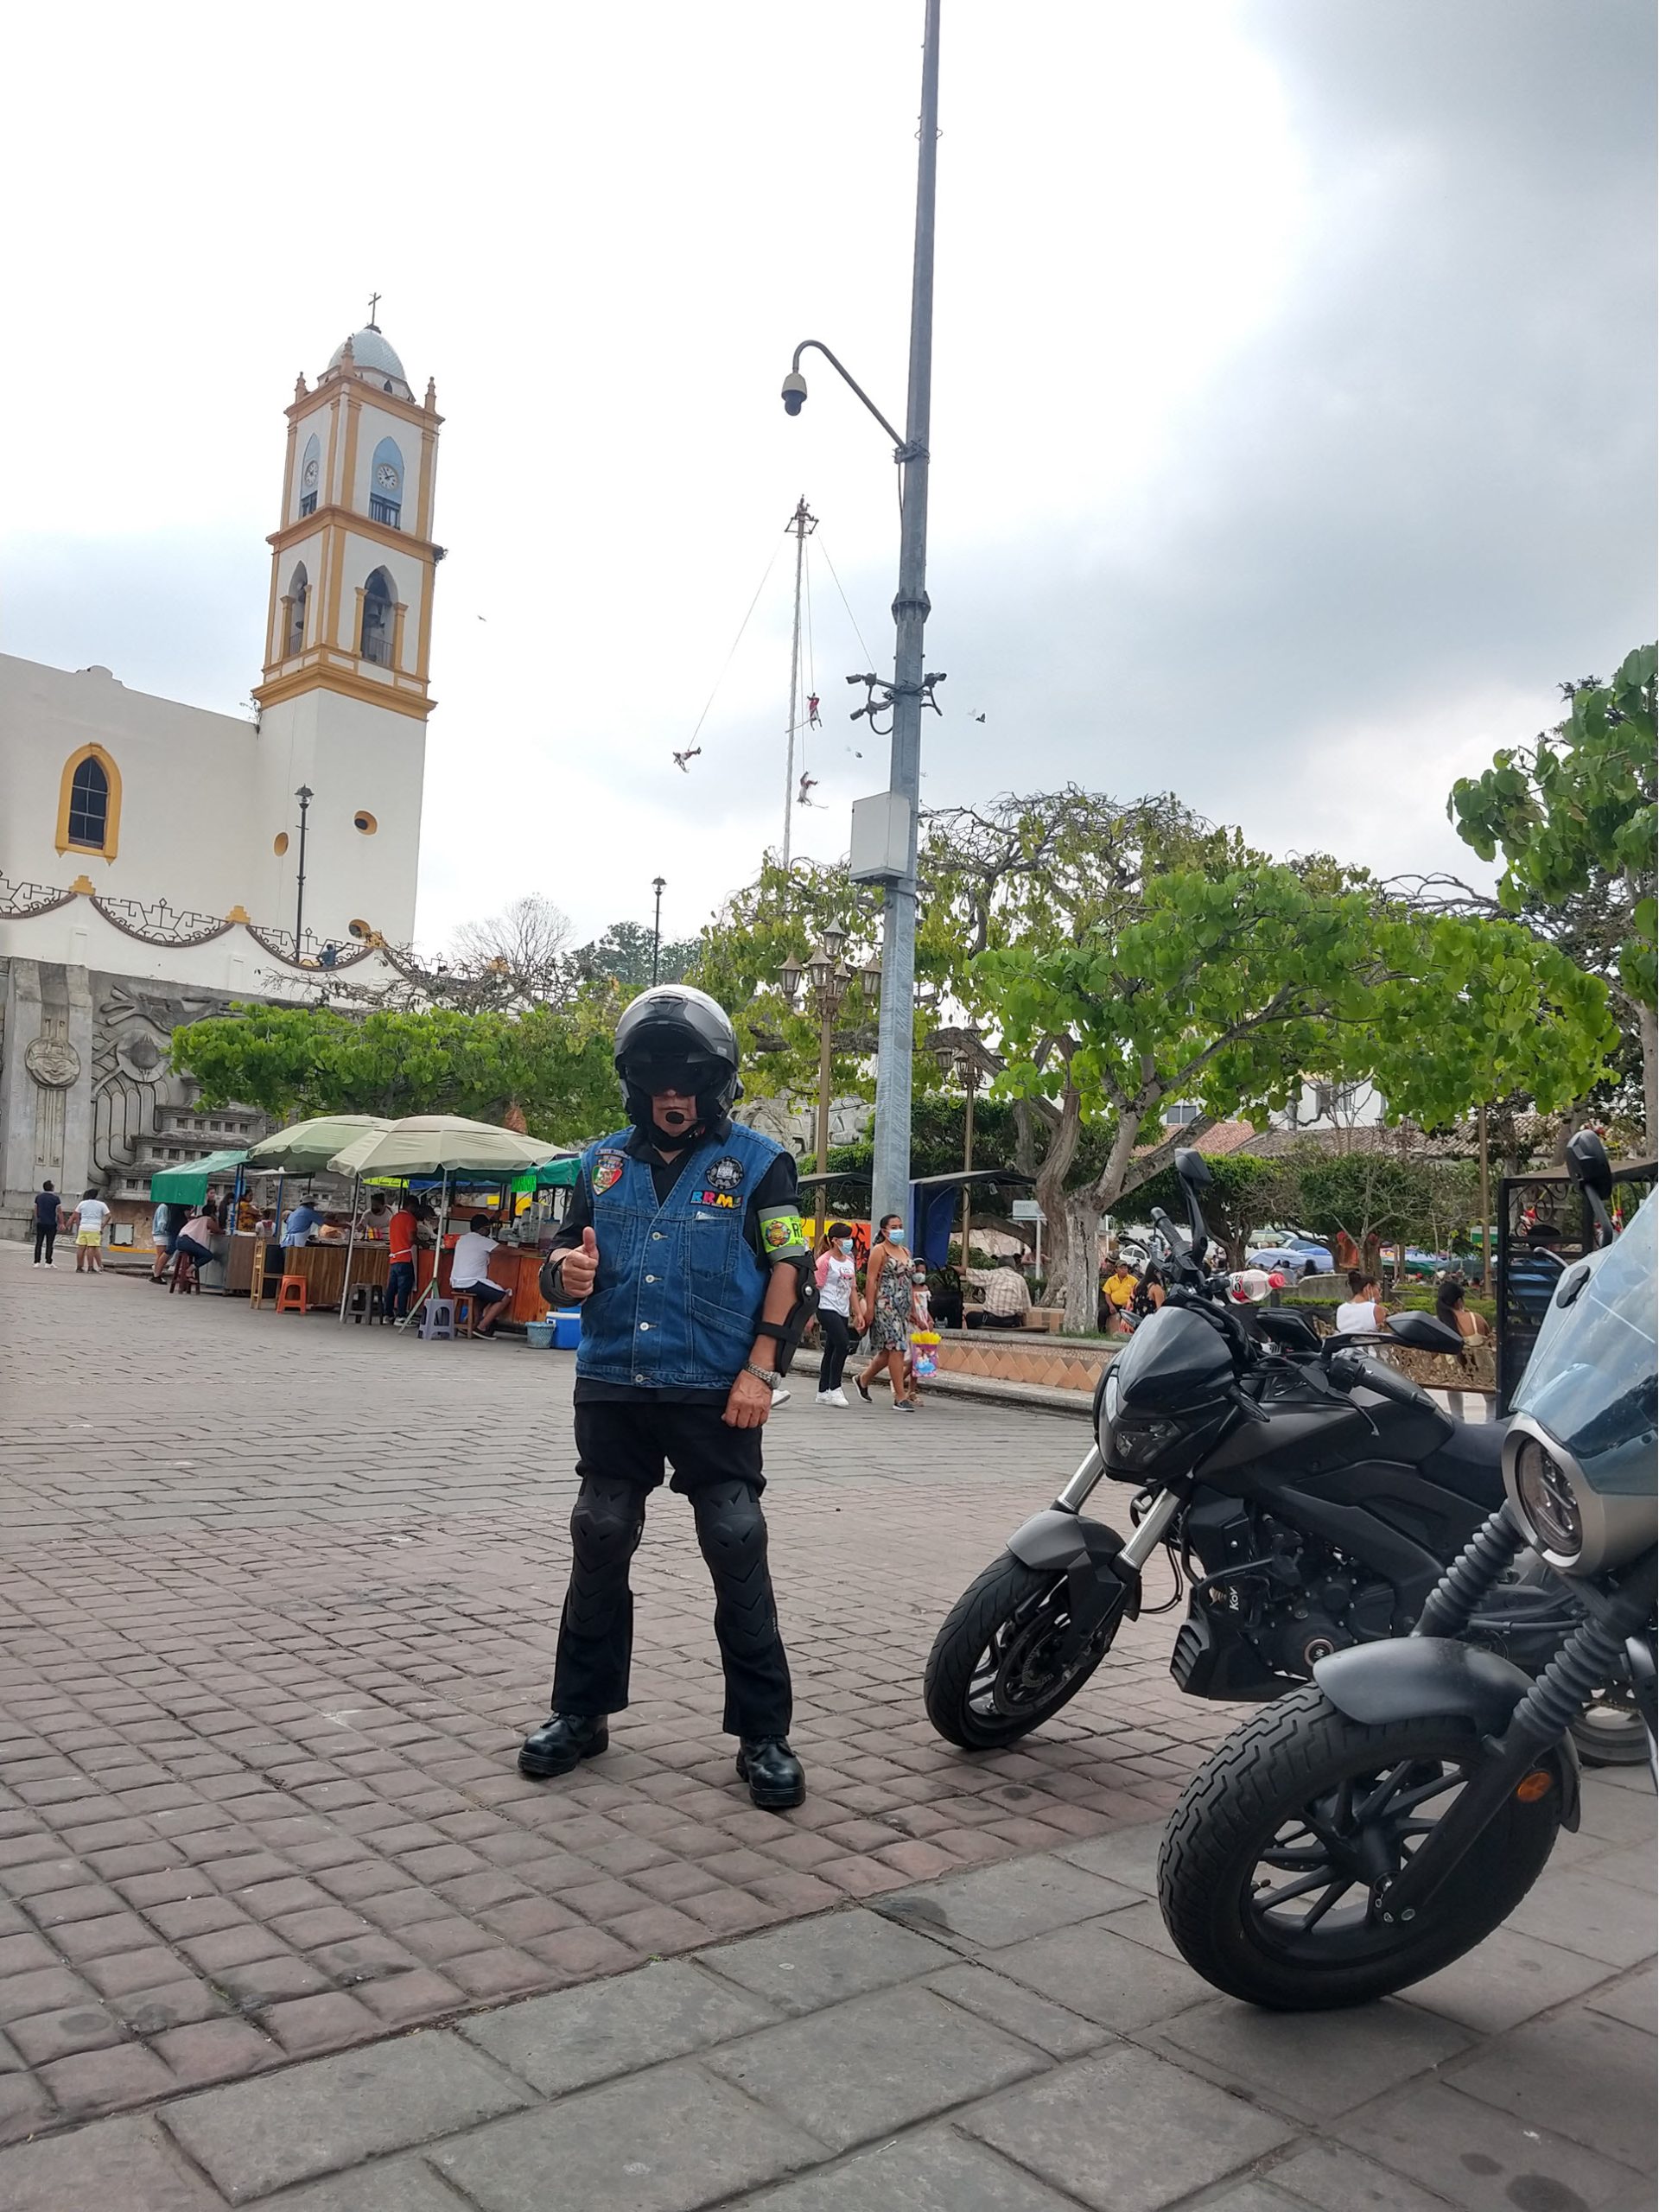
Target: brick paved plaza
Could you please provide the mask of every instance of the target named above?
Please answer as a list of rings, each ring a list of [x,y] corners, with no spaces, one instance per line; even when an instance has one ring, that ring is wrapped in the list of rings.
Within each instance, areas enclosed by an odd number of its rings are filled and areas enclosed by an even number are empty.
[[[512,1764],[518,1733],[545,1708],[571,1494],[569,1357],[501,1344],[435,1344],[44,1268],[0,1244],[7,1354],[0,1596],[0,2202],[11,2212],[205,2212],[251,2202],[309,2212],[600,2212],[741,2203],[777,2212],[1037,2212],[1200,2202],[1237,2212],[1357,2207],[1572,2212],[1651,2202],[1651,1804],[1643,1777],[1592,1784],[1585,1825],[1507,1930],[1413,1999],[1332,2019],[1276,2021],[1218,2000],[1172,1958],[1148,1891],[1160,1815],[1229,1714],[1180,1699],[1165,1671],[1173,1620],[1145,1618],[1067,1714],[1027,1749],[978,1762],[938,1742],[919,1712],[919,1675],[937,1623],[964,1583],[1076,1464],[1087,1430],[1043,1414],[941,1401],[914,1419],[813,1406],[809,1382],[768,1430],[773,1555],[812,1795],[793,1815],[751,1809],[721,1735],[709,1592],[683,1500],[659,1497],[639,1561],[636,1700],[606,1758],[561,1783],[526,1783]]]

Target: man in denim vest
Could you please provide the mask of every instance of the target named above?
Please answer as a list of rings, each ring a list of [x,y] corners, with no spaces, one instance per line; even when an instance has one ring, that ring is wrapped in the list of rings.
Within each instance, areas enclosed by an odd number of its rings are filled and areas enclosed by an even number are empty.
[[[589,1147],[542,1282],[550,1300],[583,1306],[574,1402],[580,1488],[571,1522],[573,1567],[560,1625],[550,1717],[523,1743],[519,1770],[537,1779],[565,1773],[607,1748],[607,1717],[627,1705],[632,1618],[628,1563],[643,1535],[646,1497],[672,1465],[672,1488],[689,1495],[716,1599],[715,1626],[726,1681],[724,1728],[740,1739],[736,1769],[759,1808],[785,1810],[804,1802],[804,1770],[790,1748],[791,1686],[767,1566],[760,1441],[776,1382],[810,1307],[810,1249],[799,1213],[793,1160],[776,1141],[729,1119],[739,1090],[736,1033],[717,1002],[687,986],[664,986],[634,999],[618,1024],[614,1049],[631,1126]]]

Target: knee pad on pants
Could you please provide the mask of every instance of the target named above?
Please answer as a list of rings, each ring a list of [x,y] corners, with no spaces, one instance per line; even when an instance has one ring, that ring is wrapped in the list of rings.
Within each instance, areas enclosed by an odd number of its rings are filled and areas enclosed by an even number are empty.
[[[588,1475],[582,1481],[569,1523],[576,1571],[602,1576],[625,1570],[643,1535],[645,1516],[645,1495],[636,1484]]]
[[[768,1567],[766,1525],[758,1497],[748,1482],[735,1481],[703,1487],[694,1495],[693,1506],[699,1543],[714,1583],[717,1602],[726,1616],[730,1640],[735,1644],[768,1644],[776,1632],[775,1613]]]

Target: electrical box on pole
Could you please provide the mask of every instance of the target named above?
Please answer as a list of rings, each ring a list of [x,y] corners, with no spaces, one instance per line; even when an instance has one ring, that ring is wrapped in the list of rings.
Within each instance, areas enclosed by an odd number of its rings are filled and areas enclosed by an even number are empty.
[[[852,880],[862,882],[901,883],[910,872],[911,805],[906,794],[891,790],[854,802],[849,872]]]

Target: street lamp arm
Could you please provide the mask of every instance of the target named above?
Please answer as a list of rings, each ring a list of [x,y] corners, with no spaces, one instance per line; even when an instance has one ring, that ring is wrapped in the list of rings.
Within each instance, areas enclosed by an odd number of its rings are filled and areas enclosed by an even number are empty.
[[[918,457],[918,451],[912,449],[833,353],[820,341],[809,340],[798,344],[792,357],[791,374],[798,374],[800,359],[806,350],[816,350],[823,354],[893,441],[896,461],[904,461]]]

